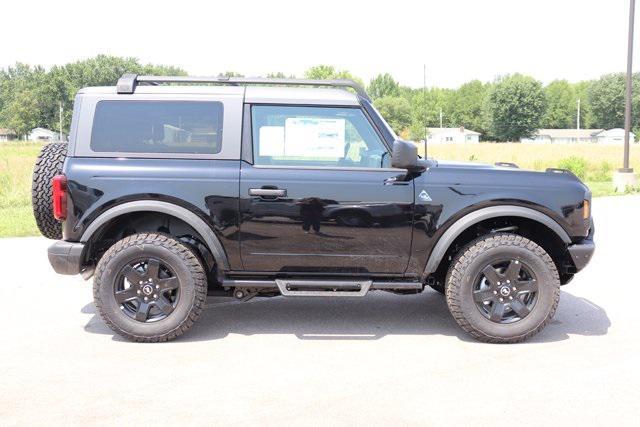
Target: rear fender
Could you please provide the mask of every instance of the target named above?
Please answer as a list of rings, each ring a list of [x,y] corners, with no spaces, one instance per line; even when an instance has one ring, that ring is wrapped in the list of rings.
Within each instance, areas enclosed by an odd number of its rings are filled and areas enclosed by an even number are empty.
[[[220,241],[210,226],[201,218],[193,212],[183,207],[171,203],[154,200],[142,200],[129,202],[118,205],[106,211],[97,217],[85,230],[80,239],[82,243],[88,242],[95,233],[103,227],[119,216],[135,212],[158,212],[173,216],[184,221],[196,230],[203,239],[205,244],[212,254],[218,266],[222,270],[226,271],[230,270],[228,258]]]

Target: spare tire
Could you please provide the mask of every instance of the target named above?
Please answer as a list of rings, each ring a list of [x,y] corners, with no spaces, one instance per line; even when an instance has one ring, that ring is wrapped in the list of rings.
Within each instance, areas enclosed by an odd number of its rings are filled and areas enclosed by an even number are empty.
[[[39,230],[45,237],[58,240],[62,238],[62,227],[60,222],[54,218],[52,204],[52,180],[55,175],[61,174],[64,162],[67,152],[68,143],[50,143],[44,145],[36,161],[32,181],[32,203],[35,220]]]

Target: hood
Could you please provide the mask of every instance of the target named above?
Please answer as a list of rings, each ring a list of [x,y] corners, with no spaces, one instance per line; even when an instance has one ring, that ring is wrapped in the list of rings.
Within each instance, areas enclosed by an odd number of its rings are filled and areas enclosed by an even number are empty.
[[[439,161],[435,161],[435,167],[454,168],[463,168],[484,169],[494,169],[496,166],[485,163],[472,162],[456,161]]]
[[[500,162],[493,165],[485,163],[449,161],[437,161],[430,159],[431,165],[423,178],[432,183],[437,184],[470,187],[483,187],[487,189],[534,188],[538,191],[545,191],[553,188],[579,192],[583,194],[589,193],[588,188],[571,172],[567,170],[550,168],[545,171],[536,171],[521,169],[512,163]]]

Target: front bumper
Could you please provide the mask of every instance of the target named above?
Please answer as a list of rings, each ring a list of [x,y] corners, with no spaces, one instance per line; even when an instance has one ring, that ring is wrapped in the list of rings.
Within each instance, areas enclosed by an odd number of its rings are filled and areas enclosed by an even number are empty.
[[[578,244],[569,245],[568,250],[570,254],[577,271],[582,270],[590,261],[595,250],[595,243],[591,240],[585,240]]]
[[[48,248],[48,255],[49,261],[56,273],[66,275],[73,275],[78,274],[82,271],[83,265],[83,254],[85,245],[82,243],[61,241],[57,241]]]

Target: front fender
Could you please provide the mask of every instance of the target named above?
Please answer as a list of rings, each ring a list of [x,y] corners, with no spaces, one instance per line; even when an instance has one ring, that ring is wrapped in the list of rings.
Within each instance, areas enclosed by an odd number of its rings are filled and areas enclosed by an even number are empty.
[[[431,273],[435,272],[444,256],[450,246],[460,234],[473,225],[488,219],[507,216],[527,218],[543,224],[553,231],[567,245],[571,243],[571,238],[563,228],[554,220],[545,214],[530,208],[513,205],[500,205],[482,208],[467,214],[452,224],[442,235],[438,240],[428,259],[426,266],[423,273],[423,279],[427,277]]]

